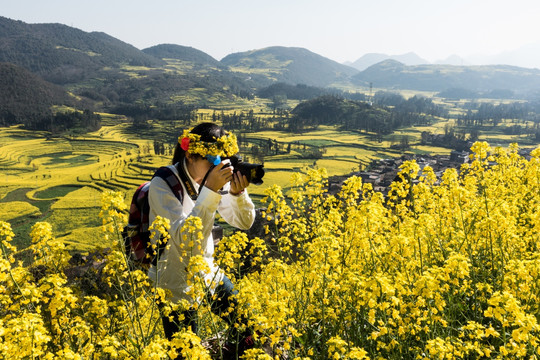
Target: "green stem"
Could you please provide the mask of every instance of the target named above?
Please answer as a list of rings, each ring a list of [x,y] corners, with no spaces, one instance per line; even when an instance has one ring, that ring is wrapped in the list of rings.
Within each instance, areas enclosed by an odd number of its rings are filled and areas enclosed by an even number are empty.
[[[11,266],[10,264],[8,272],[10,277],[10,278],[18,291],[23,298],[28,301],[28,307],[30,311],[34,311],[36,310],[31,301],[23,294],[22,289],[14,277],[12,272],[11,270]],[[7,262],[11,264],[10,261],[7,255],[7,251],[3,243],[0,240],[0,244],[2,248],[2,252]]]

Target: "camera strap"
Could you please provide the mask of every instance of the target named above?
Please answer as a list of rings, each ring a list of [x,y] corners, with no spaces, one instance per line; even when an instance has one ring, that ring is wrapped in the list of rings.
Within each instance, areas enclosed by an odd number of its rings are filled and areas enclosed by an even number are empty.
[[[180,162],[174,165],[177,169],[181,180],[187,190],[190,197],[193,201],[196,201],[204,185],[209,174],[215,166],[213,164],[205,175],[202,181],[203,186],[202,184],[199,188],[199,193],[195,190],[194,186],[187,175],[184,169],[184,167]],[[221,190],[218,193],[222,195],[228,194],[230,192]]]
[[[184,169],[184,165],[179,162],[174,166],[177,168],[180,178],[190,197],[193,201],[197,201],[198,194],[195,189],[194,186],[188,177]],[[202,188],[202,185],[199,190],[199,192]],[[205,177],[205,179],[208,174],[208,172]]]

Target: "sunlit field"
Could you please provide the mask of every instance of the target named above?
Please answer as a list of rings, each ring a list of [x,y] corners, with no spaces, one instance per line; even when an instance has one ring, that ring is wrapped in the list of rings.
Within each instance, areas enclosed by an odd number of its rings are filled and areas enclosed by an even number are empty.
[[[80,230],[85,228],[92,229],[98,225],[94,216],[98,211],[97,199],[103,190],[117,190],[125,194],[125,201],[129,202],[134,191],[139,184],[150,179],[155,169],[170,162],[171,155],[154,155],[151,141],[142,139],[128,130],[128,124],[112,117],[106,117],[107,125],[98,131],[85,136],[54,138],[47,139],[46,134],[28,132],[15,127],[0,130],[0,136],[3,145],[0,149],[0,164],[3,181],[0,191],[0,198],[4,205],[13,209],[3,219],[13,222],[20,246],[27,246],[30,240],[25,233],[29,231],[28,214],[51,223],[56,234],[66,241],[70,250],[92,248],[97,242],[89,230],[83,237]],[[275,184],[287,190],[292,172],[306,172],[309,168],[325,167],[330,176],[347,174],[358,170],[380,155],[397,156],[398,152],[385,150],[389,142],[370,142],[367,135],[340,132],[330,127],[323,127],[318,130],[299,135],[281,132],[263,132],[246,135],[255,139],[277,139],[281,142],[323,146],[326,150],[320,159],[302,158],[301,152],[294,150],[289,154],[266,156],[264,162],[266,173],[263,186],[250,185],[249,192],[257,203],[262,199],[266,188]],[[213,111],[202,109],[199,118],[203,121],[210,121]]]
[[[134,132],[126,118],[108,114],[102,114],[104,126],[98,131],[82,136],[51,137],[44,133],[26,131],[17,127],[0,128],[0,166],[1,170],[0,205],[7,210],[1,212],[2,220],[11,222],[16,234],[16,245],[26,248],[30,242],[28,233],[32,220],[46,220],[50,222],[56,235],[66,241],[69,250],[90,249],[96,245],[95,228],[99,223],[94,217],[99,211],[98,198],[104,190],[121,191],[127,204],[137,186],[150,179],[156,168],[170,163],[171,154],[155,155],[152,142],[153,137],[161,139],[171,131],[178,132],[182,126],[173,122],[156,125],[142,135]],[[430,126],[404,128],[378,139],[372,134],[340,131],[332,126],[321,126],[315,130],[299,134],[277,131],[266,131],[242,134],[249,140],[243,154],[253,163],[249,150],[250,142],[277,140],[284,149],[286,144],[293,144],[290,152],[264,156],[263,160],[266,171],[263,185],[249,187],[249,191],[257,206],[262,206],[261,201],[267,188],[278,184],[286,193],[290,192],[290,177],[294,172],[305,173],[311,169],[326,169],[330,177],[347,175],[367,167],[373,159],[399,157],[403,151],[390,149],[391,145],[398,144],[403,137],[407,137],[411,147],[405,152],[419,154],[449,154],[449,149],[419,144],[422,130],[442,134],[447,125],[456,125],[454,120],[441,120]],[[253,110],[255,116],[269,118],[275,115],[268,109],[268,101],[257,98],[243,106],[228,107],[225,102],[222,110],[202,109],[197,110],[197,121],[212,121],[213,112],[229,114]],[[506,146],[512,142],[531,142],[523,137],[502,134],[495,129],[483,131],[479,139]],[[304,156],[306,147],[317,147],[322,151],[319,157]],[[125,71],[138,72],[138,68],[126,67]]]
[[[9,221],[21,217],[26,217],[35,218],[41,215],[40,209],[26,202],[20,201],[12,201],[10,202],[0,203],[0,212],[4,221]]]
[[[218,244],[216,261],[239,289],[237,310],[245,320],[237,325],[249,327],[255,336],[254,348],[246,351],[244,360],[408,359],[537,359],[540,355],[540,238],[540,148],[532,151],[530,160],[520,156],[516,144],[507,149],[490,147],[486,142],[476,142],[470,162],[458,170],[449,168],[439,180],[429,166],[421,170],[413,160],[405,162],[386,199],[357,177],[350,177],[336,196],[326,193],[327,171],[313,168],[292,175],[288,196],[276,185],[265,188],[263,235],[249,239],[243,232],[226,237]],[[184,328],[172,342],[164,338],[159,312],[167,314],[172,306],[166,293],[146,281],[147,276],[142,270],[132,270],[118,234],[126,220],[125,193],[108,191],[102,193],[100,227],[76,230],[78,235],[90,232],[97,242],[111,247],[80,276],[69,262],[64,240],[56,236],[47,222],[38,222],[30,229],[32,265],[24,266],[14,261],[20,252],[12,245],[16,238],[8,222],[0,221],[0,283],[3,287],[0,311],[0,350],[14,359],[53,358],[167,359],[181,353],[185,359],[224,359],[221,348],[229,333],[225,323],[208,311],[213,299],[205,297],[209,284],[204,281],[204,260],[194,255],[188,267],[192,298],[203,302],[179,303],[180,309],[198,309],[200,331],[197,335]],[[89,189],[80,189],[58,202],[59,208],[96,194]],[[185,228],[195,248],[201,230],[196,218],[189,218]],[[156,219],[156,232],[167,233],[167,221]]]
[[[36,206],[40,211],[33,211],[32,215],[50,220],[56,234],[67,237],[77,249],[79,243],[85,248],[87,240],[71,233],[77,229],[96,226],[95,216],[99,211],[99,201],[102,191],[115,189],[125,191],[127,198],[143,180],[151,177],[155,156],[143,153],[144,146],[148,141],[134,139],[120,129],[123,124],[101,128],[98,132],[81,137],[47,138],[46,134],[30,132],[15,127],[0,129],[0,167],[2,171],[2,184],[0,191],[2,206],[9,208],[9,219],[20,232],[28,229],[27,212]],[[28,246],[28,240],[21,240],[20,246]],[[8,212],[2,212],[2,219],[7,220]],[[19,216],[14,213],[14,209],[21,209]]]

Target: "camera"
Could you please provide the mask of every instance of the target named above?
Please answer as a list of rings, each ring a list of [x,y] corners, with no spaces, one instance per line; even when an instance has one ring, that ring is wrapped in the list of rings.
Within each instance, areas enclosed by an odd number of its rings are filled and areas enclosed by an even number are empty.
[[[247,180],[251,183],[257,185],[261,185],[263,182],[262,178],[264,177],[265,171],[263,165],[259,164],[253,164],[242,161],[238,156],[232,156],[227,159],[230,159],[230,166],[232,166],[235,172],[237,171],[246,176]]]

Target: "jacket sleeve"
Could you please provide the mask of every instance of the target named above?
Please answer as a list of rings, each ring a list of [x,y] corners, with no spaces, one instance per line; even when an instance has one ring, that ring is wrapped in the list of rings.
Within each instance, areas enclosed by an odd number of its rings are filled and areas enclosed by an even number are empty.
[[[237,196],[229,194],[224,195],[218,207],[218,211],[225,221],[235,227],[244,230],[249,229],[253,224],[255,220],[255,207],[247,192],[246,188],[241,194]]]
[[[191,216],[201,217],[203,229],[203,238],[201,241],[202,249],[207,249],[207,242],[213,227],[215,213],[221,198],[220,194],[216,193],[205,187],[201,191],[197,200],[191,212],[187,214],[184,213],[182,204],[174,195],[164,179],[155,176],[151,181],[149,192],[149,203],[151,211],[155,214],[170,220],[170,228],[169,233],[174,244],[178,246],[181,241],[181,230],[187,218]]]

